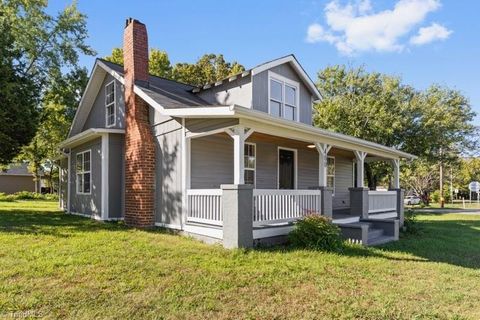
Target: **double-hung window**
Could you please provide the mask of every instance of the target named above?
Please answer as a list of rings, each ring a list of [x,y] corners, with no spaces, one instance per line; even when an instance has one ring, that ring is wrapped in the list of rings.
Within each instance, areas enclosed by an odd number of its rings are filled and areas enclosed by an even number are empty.
[[[106,85],[105,88],[105,96],[106,118],[106,127],[114,126],[115,124],[116,113],[115,102],[115,81],[112,81]]]
[[[329,156],[327,159],[327,187],[329,187],[334,189],[335,187],[335,158]]]
[[[255,185],[255,178],[256,158],[256,148],[255,144],[249,143],[245,143],[244,148],[244,183],[247,184]]]
[[[284,118],[290,120],[298,121],[299,111],[299,84],[296,82],[269,71],[269,113],[275,116]]]
[[[90,194],[91,190],[91,151],[87,150],[76,154],[76,170],[77,194]]]

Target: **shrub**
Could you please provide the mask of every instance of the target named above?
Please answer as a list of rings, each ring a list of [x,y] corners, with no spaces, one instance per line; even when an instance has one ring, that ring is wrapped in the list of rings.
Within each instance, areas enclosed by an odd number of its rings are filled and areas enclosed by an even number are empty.
[[[26,191],[21,191],[14,194],[14,195],[17,200],[30,200],[41,199],[42,197],[42,195],[38,193]]]
[[[329,218],[316,214],[312,214],[304,217],[296,223],[293,231],[289,235],[289,240],[292,245],[296,247],[318,250],[332,251],[340,249],[343,242],[340,235],[340,228],[332,223],[332,222]]]
[[[16,199],[15,198],[13,195],[7,195],[4,193],[0,193],[0,202],[12,202]]]
[[[410,209],[405,212],[404,219],[404,228],[403,228],[405,233],[416,234],[420,233],[420,227],[417,218],[417,214],[414,210]]]

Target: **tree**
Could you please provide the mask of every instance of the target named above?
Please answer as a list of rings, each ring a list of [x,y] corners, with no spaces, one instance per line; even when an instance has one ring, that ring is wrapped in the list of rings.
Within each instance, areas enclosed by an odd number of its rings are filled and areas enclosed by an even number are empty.
[[[435,85],[422,92],[402,83],[400,78],[374,72],[368,73],[362,68],[348,69],[344,66],[332,66],[319,72],[317,86],[323,98],[315,107],[314,124],[317,126],[357,137],[415,154],[427,160],[430,164],[445,161],[452,155],[456,157],[467,148],[473,147],[475,129],[471,122],[475,114],[471,109],[467,99],[457,91]],[[366,175],[369,187],[374,188],[379,177],[390,170],[387,166],[366,164]]]
[[[34,93],[38,89],[33,80],[22,73],[22,68],[14,63],[21,55],[18,49],[14,49],[13,43],[14,39],[11,33],[11,29],[4,19],[0,18],[0,125],[0,165],[7,165],[19,151],[21,147],[29,142],[35,133],[38,112],[37,105],[38,98]]]
[[[41,112],[38,129],[31,142],[22,149],[17,159],[29,162],[29,169],[35,175],[35,179],[39,179],[38,175],[41,169],[44,171],[49,186],[52,193],[55,188],[54,183],[54,179],[58,173],[56,171],[55,160],[61,156],[61,152],[58,148],[59,143],[67,138],[67,135],[77,107],[88,80],[87,69],[76,69],[63,76],[52,83],[45,94],[44,103]]]
[[[152,48],[149,53],[149,73],[156,76],[170,79],[171,77],[172,68],[167,52]],[[111,55],[104,58],[105,60],[121,65],[124,63],[123,56],[123,49],[119,48],[113,48]]]
[[[77,67],[79,54],[93,55],[94,51],[85,43],[87,36],[85,16],[78,11],[75,2],[53,17],[46,13],[47,2],[31,0],[5,0],[0,3],[0,31],[2,42],[1,51],[2,74],[0,87],[1,107],[0,124],[2,139],[0,138],[2,154],[0,162],[8,164],[22,146],[29,142],[35,133],[37,116],[47,87],[62,77],[65,71]]]
[[[197,86],[201,86],[206,84],[215,82],[241,72],[245,70],[243,66],[236,62],[226,62],[222,54],[217,55],[213,54],[205,54],[194,64],[184,63],[178,63],[173,67],[172,74],[172,79],[182,82]]]
[[[232,75],[237,74],[245,70],[243,66],[236,62],[226,62],[222,54],[204,54],[195,64],[185,63],[177,63],[172,68],[167,52],[156,49],[151,49],[149,55],[149,73],[161,77],[197,86],[201,86],[208,83],[212,83]],[[114,48],[111,55],[104,58],[108,61],[123,65],[123,50],[120,48]]]

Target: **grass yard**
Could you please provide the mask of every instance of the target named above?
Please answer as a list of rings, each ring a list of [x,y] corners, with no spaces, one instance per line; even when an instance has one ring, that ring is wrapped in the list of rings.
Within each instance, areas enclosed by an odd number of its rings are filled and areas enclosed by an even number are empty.
[[[72,319],[115,318],[245,319],[306,319],[329,318],[352,319],[410,319],[414,318],[467,319],[480,319],[480,216],[466,215],[425,215],[418,217],[424,230],[420,235],[407,237],[398,242],[379,248],[348,247],[342,254],[280,249],[244,250],[225,250],[219,246],[208,245],[163,231],[143,231],[125,228],[121,223],[102,223],[80,217],[64,215],[56,210],[56,203],[36,201],[32,202],[0,202],[0,317],[23,316]]]

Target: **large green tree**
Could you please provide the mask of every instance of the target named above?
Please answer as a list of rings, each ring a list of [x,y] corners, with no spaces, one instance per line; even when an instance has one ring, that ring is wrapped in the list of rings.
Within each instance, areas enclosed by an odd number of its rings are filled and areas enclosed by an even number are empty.
[[[8,163],[20,149],[24,145],[30,141],[34,135],[37,125],[37,114],[41,112],[41,106],[47,105],[44,100],[44,94],[49,86],[62,78],[64,74],[70,70],[78,68],[78,58],[80,54],[91,55],[95,53],[87,44],[86,16],[79,12],[74,2],[56,15],[51,15],[46,12],[47,0],[2,0],[0,4],[0,12],[1,64],[2,73],[0,89],[1,102],[0,107],[0,124],[2,139],[0,139],[0,163]],[[20,111],[24,119],[17,117]],[[12,96],[13,91],[17,97]]]
[[[458,91],[435,85],[424,91],[419,91],[403,83],[399,77],[390,76],[375,72],[368,72],[362,67],[349,69],[344,66],[330,66],[319,72],[317,86],[323,98],[315,107],[314,125],[399,149],[415,154],[432,163],[452,161],[457,155],[474,146],[475,129],[471,122],[475,114],[471,109],[468,100]],[[380,164],[366,164],[366,171],[369,187],[374,188],[379,177],[390,171],[389,166]]]
[[[196,63],[178,63],[172,66],[167,53],[164,51],[152,48],[149,54],[149,72],[154,75],[186,83],[197,86],[200,86],[220,80],[232,75],[239,73],[245,70],[243,66],[236,62],[227,62],[222,54],[205,54]],[[105,57],[106,60],[123,65],[123,50],[120,48],[114,48],[110,56]]]

